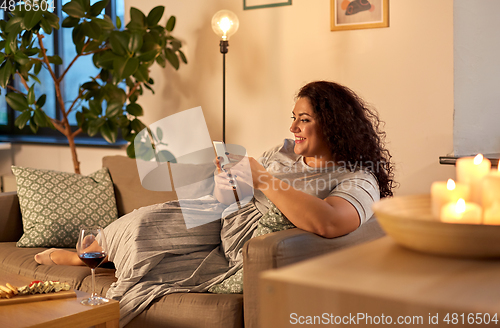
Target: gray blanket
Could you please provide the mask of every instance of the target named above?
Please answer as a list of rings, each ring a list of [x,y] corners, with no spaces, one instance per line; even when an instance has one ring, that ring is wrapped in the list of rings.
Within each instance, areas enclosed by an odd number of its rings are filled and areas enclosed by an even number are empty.
[[[203,199],[183,201],[182,205],[184,212],[189,205],[189,211],[203,221],[212,218],[212,222],[187,230],[178,201],[144,207],[122,217],[104,229],[109,249],[109,260],[115,263],[117,281],[111,285],[106,297],[120,301],[120,327],[124,326],[145,309],[154,299],[170,293],[179,292],[205,292],[213,285],[219,283],[242,268],[241,246],[249,239],[257,226],[257,222],[262,215],[251,201],[241,210],[234,212],[209,196]],[[222,227],[220,217],[225,215]],[[226,216],[224,210],[230,214]]]

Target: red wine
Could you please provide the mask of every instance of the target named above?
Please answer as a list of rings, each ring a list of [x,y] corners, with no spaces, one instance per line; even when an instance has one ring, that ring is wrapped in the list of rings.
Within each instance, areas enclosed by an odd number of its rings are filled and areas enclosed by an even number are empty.
[[[89,267],[93,269],[99,266],[105,258],[106,256],[107,255],[101,252],[89,252],[87,253],[79,254],[79,258]]]

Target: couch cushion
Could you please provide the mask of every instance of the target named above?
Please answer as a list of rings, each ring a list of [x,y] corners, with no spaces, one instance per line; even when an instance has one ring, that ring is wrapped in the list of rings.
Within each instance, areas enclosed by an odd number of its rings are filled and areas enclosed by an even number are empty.
[[[158,192],[160,191],[150,191],[142,187],[137,169],[136,160],[123,156],[118,155],[116,156],[105,156],[103,159],[103,167],[108,168],[114,187],[118,212],[119,217],[141,207],[165,202],[171,200],[178,199],[174,191]]]
[[[34,255],[46,249],[44,248],[22,248],[16,247],[16,242],[5,242],[0,244],[0,265],[3,271],[28,277],[34,280],[49,280],[66,282],[70,284],[72,288],[79,289],[84,278],[90,275],[90,269],[85,266],[72,266],[56,265],[50,266],[44,265],[40,265],[34,261]],[[114,269],[96,268],[96,274],[102,274],[106,273],[114,275]]]
[[[208,194],[212,194],[214,186],[213,175],[216,166],[212,163],[199,164],[179,163],[163,163],[156,169],[146,174],[143,182],[146,184],[152,181],[164,181],[157,185],[149,183],[153,190],[146,189],[142,186],[138,171],[136,160],[123,156],[118,155],[116,156],[107,156],[103,158],[103,167],[108,167],[114,186],[119,217],[141,207],[178,199],[194,199]],[[158,188],[159,186],[164,187],[165,181],[168,181],[168,188]],[[173,191],[157,191],[157,190],[171,189]]]
[[[75,247],[80,227],[84,225],[105,227],[117,218],[116,202],[111,179],[106,168],[101,169],[87,176],[72,173],[11,166],[16,178],[20,208],[21,209],[24,233],[17,245],[21,247]]]
[[[221,327],[236,328],[243,327],[243,295],[239,294],[218,294],[196,293],[174,293],[162,297],[155,300],[140,314],[129,323],[125,328],[160,327],[170,328],[177,327],[192,327],[217,328]]]

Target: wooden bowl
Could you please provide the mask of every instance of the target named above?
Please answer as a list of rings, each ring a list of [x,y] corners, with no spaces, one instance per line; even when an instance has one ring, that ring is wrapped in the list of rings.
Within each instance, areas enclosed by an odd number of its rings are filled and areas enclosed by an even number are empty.
[[[415,250],[438,255],[474,258],[481,258],[500,257],[500,225],[457,224],[440,222],[432,216],[430,195],[415,195],[389,198],[381,200],[373,205],[374,212],[383,230],[399,244],[405,247]]]

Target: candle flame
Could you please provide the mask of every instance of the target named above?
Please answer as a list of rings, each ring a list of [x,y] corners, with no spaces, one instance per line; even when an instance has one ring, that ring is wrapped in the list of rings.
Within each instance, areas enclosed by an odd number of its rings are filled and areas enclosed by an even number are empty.
[[[500,161],[499,159],[497,166],[498,171],[500,172]]]
[[[474,161],[474,165],[478,165],[481,164],[482,160],[483,162],[483,155],[481,154],[477,154],[479,155],[475,156]]]
[[[465,200],[461,198],[457,201],[456,207],[455,209],[457,214],[461,214],[465,212],[466,208]]]
[[[455,189],[456,185],[453,179],[448,179],[447,184],[447,189],[450,190],[450,191]]]

